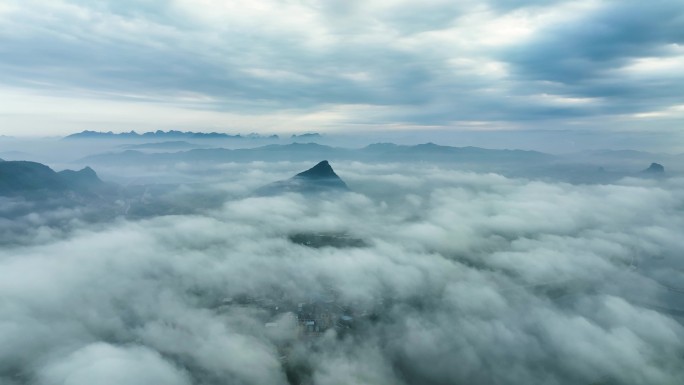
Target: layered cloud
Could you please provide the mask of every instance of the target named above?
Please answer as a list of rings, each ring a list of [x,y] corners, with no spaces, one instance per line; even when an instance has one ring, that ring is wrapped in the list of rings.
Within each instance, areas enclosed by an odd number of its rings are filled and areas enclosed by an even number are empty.
[[[107,380],[130,383],[208,384],[365,383],[409,384],[576,383],[675,384],[682,376],[683,339],[681,286],[682,183],[682,179],[652,180],[627,179],[613,185],[574,185],[511,179],[494,174],[460,172],[427,165],[405,166],[341,164],[336,169],[354,191],[326,200],[293,194],[275,197],[228,199],[221,208],[191,215],[157,216],[134,221],[120,219],[98,228],[82,226],[64,236],[0,250],[0,378],[4,383],[85,384]],[[291,310],[272,311],[273,306],[317,300],[344,307],[358,319],[352,331],[330,330],[318,337],[300,337]],[[291,241],[291,234],[342,233],[365,241],[357,248],[311,248]],[[262,173],[246,185],[261,184]],[[244,187],[225,187],[226,191],[241,191]]]
[[[107,127],[118,124],[160,125],[176,127],[212,127],[295,131],[315,127],[331,129],[440,127],[505,129],[518,128],[551,128],[580,123],[590,127],[643,129],[644,117],[653,129],[666,130],[681,119],[682,97],[676,92],[683,80],[676,69],[683,56],[683,6],[677,0],[661,0],[647,4],[639,1],[469,1],[457,3],[439,0],[416,3],[407,1],[263,1],[256,4],[228,1],[27,1],[7,1],[0,9],[1,85],[15,102],[7,108],[16,133],[22,121],[35,129],[47,122],[19,113],[29,107],[16,98],[47,98],[68,108],[76,103],[96,104],[87,109],[96,116],[59,116],[59,130],[85,123]],[[129,107],[140,110],[142,119],[114,118]]]

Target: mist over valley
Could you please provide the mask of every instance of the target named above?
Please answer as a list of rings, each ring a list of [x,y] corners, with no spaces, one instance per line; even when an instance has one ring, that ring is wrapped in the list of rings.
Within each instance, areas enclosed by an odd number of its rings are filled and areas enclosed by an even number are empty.
[[[677,384],[682,375],[684,302],[682,282],[683,178],[666,163],[662,170],[630,152],[621,165],[613,151],[569,158],[536,152],[449,147],[430,144],[407,146],[380,144],[355,149],[300,143],[229,150],[224,148],[134,152],[113,141],[106,152],[76,159],[65,157],[55,164],[76,166],[77,171],[57,170],[33,161],[0,161],[2,220],[0,224],[0,291],[3,297],[0,360],[0,379],[9,384],[163,383],[168,384],[252,384],[423,383]]]

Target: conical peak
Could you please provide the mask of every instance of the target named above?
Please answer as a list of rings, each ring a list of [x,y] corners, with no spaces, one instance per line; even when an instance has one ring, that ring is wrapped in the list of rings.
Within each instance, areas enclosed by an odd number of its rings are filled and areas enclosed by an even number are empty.
[[[300,173],[295,176],[299,178],[318,179],[334,178],[339,179],[338,175],[334,171],[330,165],[327,160],[323,160],[310,169]]]
[[[97,177],[97,175],[96,173],[91,167],[87,166],[82,169],[78,171],[78,173],[85,176],[86,175],[90,177]]]
[[[651,165],[643,172],[652,173],[664,173],[664,166],[658,163],[651,163]]]

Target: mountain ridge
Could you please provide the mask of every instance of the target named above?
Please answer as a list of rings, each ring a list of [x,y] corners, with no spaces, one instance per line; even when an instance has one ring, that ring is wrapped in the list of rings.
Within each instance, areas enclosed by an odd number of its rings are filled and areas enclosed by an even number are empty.
[[[142,152],[130,150],[93,155],[81,159],[76,162],[96,163],[116,161],[122,163],[144,161],[149,162],[188,161],[206,161],[210,162],[231,161],[240,162],[263,161],[313,161],[318,159],[374,161],[394,161],[398,162],[422,160],[426,161],[495,162],[501,161],[514,162],[526,161],[541,162],[550,162],[556,159],[554,155],[533,151],[488,149],[476,147],[456,147],[431,144],[416,145],[372,144],[365,147],[356,149],[336,147],[315,143],[302,143],[297,142],[289,144],[274,144],[252,148],[234,149],[219,148],[205,149],[194,149],[186,151],[146,154]]]
[[[10,196],[23,195],[47,195],[71,192],[79,194],[94,194],[106,187],[106,183],[101,180],[92,168],[86,167],[78,171],[68,170],[56,172],[48,166],[41,163],[29,161],[2,161],[0,165],[0,195]]]
[[[81,132],[72,134],[62,138],[66,140],[83,139],[251,139],[279,139],[278,135],[263,136],[255,133],[244,135],[239,134],[233,135],[225,133],[210,132],[206,133],[205,132],[181,131],[174,130],[164,131],[160,130],[141,133],[132,130],[128,132],[116,133],[109,131],[105,132],[85,130]]]

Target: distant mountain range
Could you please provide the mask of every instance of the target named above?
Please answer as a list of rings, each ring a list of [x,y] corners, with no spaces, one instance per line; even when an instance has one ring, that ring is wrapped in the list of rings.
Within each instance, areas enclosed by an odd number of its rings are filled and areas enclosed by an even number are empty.
[[[130,145],[122,145],[121,147],[126,149],[135,150],[159,150],[157,151],[166,150],[186,150],[198,148],[205,148],[208,146],[203,146],[190,143],[186,141],[166,141],[162,142],[158,142],[146,143]]]
[[[172,130],[168,131],[159,130],[152,132],[138,133],[134,131],[121,133],[90,131],[85,130],[85,131],[66,136],[64,139],[68,140],[81,139],[248,139],[252,140],[257,139],[280,139],[277,135],[264,136],[254,133],[246,135],[232,135],[224,133],[210,132],[211,133],[195,132],[185,132]]]
[[[245,149],[206,148],[175,152],[159,152],[149,153],[131,150],[90,156],[75,162],[80,167],[87,165],[129,166],[162,164],[185,162],[199,164],[208,163],[261,161],[265,162],[282,161],[306,162],[327,159],[331,161],[343,161],[411,163],[431,162],[452,165],[460,169],[481,172],[495,172],[506,176],[561,180],[573,183],[604,183],[628,176],[638,177],[665,176],[665,167],[660,163],[653,163],[646,169],[629,164],[628,168],[610,170],[599,163],[581,163],[583,157],[569,158],[532,151],[512,150],[496,150],[473,147],[458,147],[442,146],[431,143],[409,146],[384,143],[370,145],[359,149],[340,148],[311,143],[294,143],[286,145],[270,145]],[[111,193],[112,186],[101,181],[90,167],[75,171],[68,170],[57,172],[40,163],[24,161],[0,161],[0,195],[9,196],[47,195],[58,193],[96,196]],[[346,185],[331,168],[329,161],[322,161],[311,169],[301,173],[288,180],[276,182],[268,187],[273,191],[307,191],[326,186],[345,190]],[[186,146],[181,142],[159,144],[160,150]],[[592,156],[605,155],[616,163],[618,154],[612,152],[605,154],[592,154]],[[670,155],[670,160],[678,159],[678,155]],[[643,164],[639,159],[631,159],[632,163],[636,161]]]
[[[131,150],[93,155],[73,162],[78,165],[91,164],[116,165],[165,164],[181,162],[196,163],[250,162],[257,161],[269,162],[282,161],[305,162],[327,159],[331,161],[354,161],[376,163],[437,163],[477,172],[493,172],[507,176],[566,181],[572,183],[605,183],[629,176],[644,176],[643,165],[654,161],[679,164],[684,155],[661,155],[630,151],[601,151],[562,155],[553,155],[535,151],[443,146],[432,143],[413,145],[398,145],[390,143],[379,143],[356,149],[335,147],[314,143],[294,143],[290,144],[275,144],[251,148],[234,149],[218,148],[208,148],[174,152],[147,152]]]
[[[474,147],[458,147],[442,146],[431,143],[409,146],[390,144],[375,144],[359,149],[351,149],[329,146],[313,143],[294,143],[285,145],[270,145],[246,149],[227,149],[223,148],[205,149],[196,149],[178,152],[157,153],[153,154],[130,150],[119,152],[94,155],[81,159],[78,163],[109,164],[165,163],[182,161],[187,162],[240,162],[263,161],[314,161],[319,159],[396,162],[476,162],[493,163],[506,162],[510,163],[523,162],[548,162],[554,160],[554,156],[534,151],[512,150],[493,150]]]
[[[290,139],[297,140],[314,140],[319,139],[323,137],[321,134],[317,133],[306,133],[302,134],[293,134]]]

